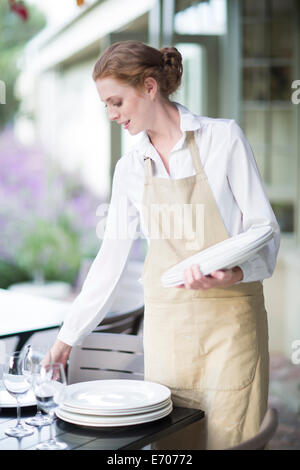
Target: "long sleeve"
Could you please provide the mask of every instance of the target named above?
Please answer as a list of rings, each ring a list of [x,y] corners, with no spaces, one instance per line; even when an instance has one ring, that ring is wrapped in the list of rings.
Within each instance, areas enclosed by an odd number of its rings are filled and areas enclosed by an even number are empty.
[[[113,181],[111,201],[109,207],[105,225],[102,219],[97,228],[97,233],[103,240],[99,251],[89,271],[81,291],[71,305],[58,336],[60,340],[72,346],[81,343],[85,336],[91,332],[101,321],[109,310],[114,300],[119,280],[126,266],[135,235],[139,217],[134,207],[130,202],[122,188],[126,188],[126,169],[121,158],[116,165]]]
[[[275,266],[280,244],[280,229],[265,191],[261,177],[250,145],[241,129],[234,120],[229,123],[230,130],[228,152],[227,177],[234,196],[242,214],[243,231],[251,230],[251,227],[259,225],[267,225],[272,227],[274,232],[273,238],[260,250],[248,260],[240,264],[244,277],[242,282],[246,282],[261,281],[272,276]]]

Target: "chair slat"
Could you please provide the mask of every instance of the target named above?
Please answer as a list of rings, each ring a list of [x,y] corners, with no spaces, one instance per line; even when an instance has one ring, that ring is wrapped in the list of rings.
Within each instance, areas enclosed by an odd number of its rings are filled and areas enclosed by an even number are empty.
[[[94,332],[87,337],[81,347],[96,348],[126,351],[134,351],[143,353],[143,340],[141,336],[133,335],[129,335],[109,333],[100,333]]]
[[[76,364],[80,367],[85,367],[100,368],[117,370],[132,371],[143,371],[144,360],[144,356],[141,354],[132,354],[127,352],[125,353],[114,351],[92,350],[86,350],[84,349],[79,351],[79,355],[77,352]]]
[[[143,316],[144,310],[144,306],[141,306],[141,307],[135,310],[136,311],[131,311],[127,313],[121,312],[117,314],[117,313],[112,314],[112,312],[110,312],[106,315],[98,326],[101,326],[107,324],[111,324],[130,318],[134,320],[138,318]]]
[[[122,372],[99,370],[80,369],[78,368],[72,377],[72,381],[68,382],[70,384],[88,381],[101,380],[125,379],[130,380],[143,380],[143,374],[137,374],[133,373],[129,374]]]

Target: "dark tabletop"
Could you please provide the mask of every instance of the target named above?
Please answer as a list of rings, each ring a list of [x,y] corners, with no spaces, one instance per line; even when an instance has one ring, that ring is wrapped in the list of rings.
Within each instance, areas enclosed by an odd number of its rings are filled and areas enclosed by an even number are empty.
[[[157,440],[183,428],[188,425],[193,423],[204,417],[204,411],[188,408],[175,407],[170,415],[150,423],[110,428],[91,428],[79,426],[68,423],[56,418],[54,431],[57,439],[68,444],[68,450],[128,450],[139,449]],[[12,437],[6,436],[4,432],[7,427],[16,424],[16,408],[4,408],[0,410],[0,450],[33,450],[38,443],[45,441],[49,439],[49,426],[38,428],[33,427],[34,431],[33,435],[19,439]],[[21,411],[22,421],[36,413],[36,406],[22,407]]]

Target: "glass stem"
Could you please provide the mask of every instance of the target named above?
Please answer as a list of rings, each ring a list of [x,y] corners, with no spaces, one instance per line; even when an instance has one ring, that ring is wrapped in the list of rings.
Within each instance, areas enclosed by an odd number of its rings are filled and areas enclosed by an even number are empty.
[[[53,434],[54,420],[54,413],[49,413],[50,419],[51,417],[50,432],[50,442],[55,442],[54,433]]]
[[[17,427],[21,426],[21,408],[19,403],[19,399],[20,398],[16,397],[17,405]]]

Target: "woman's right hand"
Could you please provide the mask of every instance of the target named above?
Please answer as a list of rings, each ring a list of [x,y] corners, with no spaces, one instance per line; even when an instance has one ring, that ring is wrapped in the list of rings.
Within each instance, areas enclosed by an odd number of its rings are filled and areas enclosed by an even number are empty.
[[[56,340],[56,341],[51,349],[51,359],[53,362],[57,362],[61,363],[65,368],[70,353],[72,348],[71,346],[59,340]]]

